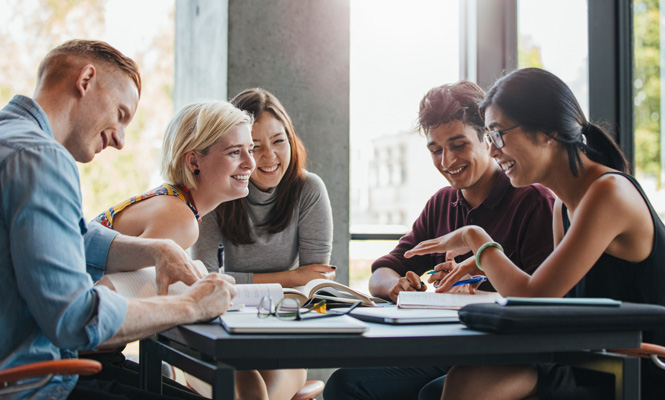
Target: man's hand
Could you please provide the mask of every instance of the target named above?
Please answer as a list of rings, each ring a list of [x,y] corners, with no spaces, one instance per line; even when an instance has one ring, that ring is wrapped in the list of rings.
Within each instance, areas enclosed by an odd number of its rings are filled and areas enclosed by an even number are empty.
[[[399,292],[404,291],[426,291],[427,287],[421,280],[419,276],[415,273],[411,271],[408,271],[405,276],[400,278],[390,291],[389,296],[391,300],[396,303],[397,301]]]
[[[200,314],[197,320],[208,320],[216,317],[226,312],[232,304],[232,299],[236,297],[238,293],[235,284],[235,279],[231,276],[219,273],[211,273],[195,283],[192,286],[184,295],[191,297],[194,303],[198,306],[198,310]]]
[[[114,347],[164,330],[177,325],[192,323],[210,320],[226,312],[232,304],[232,300],[237,294],[234,277],[218,273],[211,273],[193,284],[184,294],[171,296],[158,296],[146,298],[127,298],[127,312],[123,324],[114,336],[99,347]]]
[[[458,264],[453,261],[440,264],[434,269],[437,270],[440,268],[447,271],[444,276],[438,277],[439,281],[435,290],[436,293],[445,292],[469,293],[474,294],[476,289],[480,284],[480,283],[469,284],[456,287],[451,286],[460,280],[471,278],[471,277],[482,272],[477,269],[475,262],[475,257],[472,256]],[[441,266],[445,264],[445,268]]]
[[[168,285],[181,281],[190,286],[205,275],[198,270],[192,260],[186,252],[172,240],[136,237],[119,234],[115,237],[110,246],[107,258],[105,274],[119,272],[132,271],[151,266],[156,266],[156,282],[159,295],[164,295],[168,293]]]
[[[172,284],[181,281],[190,286],[205,276],[194,264],[198,263],[201,269],[206,270],[201,261],[193,261],[184,250],[174,242],[170,240],[161,240],[156,243],[154,254],[156,274],[156,282],[159,296],[168,294],[168,287]]]
[[[435,266],[432,273],[429,274],[428,282],[434,285],[436,292],[463,293],[469,293],[474,294],[476,289],[481,283],[456,286],[454,287],[450,286],[459,280],[468,279],[472,277],[469,273],[476,272],[475,265],[475,259],[471,257],[459,264],[454,261],[457,255],[455,251],[448,251],[446,254],[446,261]],[[463,268],[468,273],[462,276],[457,272]],[[468,271],[466,267],[474,267],[473,271]],[[472,265],[468,265],[470,261]]]

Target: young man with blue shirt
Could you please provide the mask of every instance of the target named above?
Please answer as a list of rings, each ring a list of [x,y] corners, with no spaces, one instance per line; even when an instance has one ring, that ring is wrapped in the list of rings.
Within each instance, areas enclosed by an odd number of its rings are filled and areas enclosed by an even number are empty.
[[[86,224],[82,211],[79,176],[75,162],[90,162],[96,154],[110,146],[121,150],[124,144],[124,130],[136,112],[141,88],[141,79],[135,62],[104,42],[72,40],[50,51],[39,67],[37,85],[33,98],[17,95],[0,113],[0,277],[0,369],[41,361],[77,357],[77,351],[115,347],[173,326],[212,318],[225,312],[236,293],[232,278],[219,274],[201,277],[187,254],[172,241],[126,237],[95,223]],[[169,284],[180,281],[193,285],[184,295],[143,299],[126,299],[105,287],[93,285],[106,273],[135,269],[156,265],[159,292],[165,295]],[[61,377],[55,376],[43,387],[16,394],[16,398],[62,398],[95,395],[97,399],[113,398],[113,391],[133,393],[132,389],[116,383],[94,382],[95,388],[77,384],[77,377]]]

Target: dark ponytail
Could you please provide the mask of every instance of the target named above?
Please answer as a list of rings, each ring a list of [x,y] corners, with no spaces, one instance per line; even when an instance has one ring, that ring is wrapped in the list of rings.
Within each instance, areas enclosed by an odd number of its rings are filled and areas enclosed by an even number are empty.
[[[583,166],[580,154],[581,150],[592,160],[625,173],[629,171],[628,162],[620,149],[608,133],[598,125],[588,122],[570,88],[560,79],[548,71],[536,68],[526,68],[512,72],[498,80],[488,92],[480,107],[483,116],[488,107],[494,106],[500,109],[505,115],[521,125],[526,133],[542,132],[564,145],[568,154],[570,168],[574,176],[578,176]]]
[[[580,147],[591,160],[625,173],[629,174],[630,170],[628,161],[623,153],[612,137],[600,126],[590,123],[585,135],[586,136],[587,144]]]

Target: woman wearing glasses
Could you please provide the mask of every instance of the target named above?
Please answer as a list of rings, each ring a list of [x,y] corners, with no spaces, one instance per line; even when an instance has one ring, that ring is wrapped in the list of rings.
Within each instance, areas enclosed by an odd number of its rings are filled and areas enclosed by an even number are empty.
[[[222,204],[212,213],[202,219],[200,238],[192,249],[192,258],[202,260],[210,271],[218,271],[223,264],[224,272],[234,277],[238,283],[279,283],[284,287],[301,286],[314,279],[325,278],[334,279],[335,267],[328,265],[332,249],[332,212],[325,184],[318,176],[305,170],[306,153],[303,145],[296,133],[290,118],[280,101],[271,92],[258,88],[243,90],[230,101],[233,105],[253,115],[255,120],[252,130],[256,168],[249,180],[249,195],[245,198]],[[290,399],[305,383],[306,371],[302,369],[259,371],[270,399]]]
[[[587,120],[569,88],[558,78],[545,70],[529,68],[516,71],[500,79],[488,93],[482,105],[491,153],[513,185],[519,187],[539,183],[553,190],[559,199],[555,203],[553,225],[555,250],[530,277],[519,269],[503,254],[500,246],[480,227],[468,226],[436,239],[422,242],[407,253],[407,257],[444,251],[473,252],[476,259],[458,265],[441,283],[439,291],[446,290],[464,274],[484,273],[502,296],[561,297],[567,294],[577,297],[608,297],[624,301],[665,305],[665,291],[661,289],[665,278],[665,227],[635,179],[629,175],[627,162],[621,151],[605,131]],[[443,392],[443,399],[481,398],[490,392],[497,399],[545,398],[549,399],[592,398],[611,398],[614,386],[580,380],[571,367],[547,364],[537,365],[455,367],[448,373]],[[642,396],[646,399],[662,398],[665,388],[665,372],[648,362],[642,364]],[[644,341],[665,345],[665,330],[644,332]]]

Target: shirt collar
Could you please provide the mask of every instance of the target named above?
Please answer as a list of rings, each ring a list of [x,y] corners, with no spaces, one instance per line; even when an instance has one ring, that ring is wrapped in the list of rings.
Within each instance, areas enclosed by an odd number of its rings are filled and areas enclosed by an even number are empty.
[[[502,172],[500,172],[497,177],[491,191],[487,197],[479,206],[481,205],[491,209],[495,208],[505,196],[512,186],[511,186],[509,178]],[[469,205],[464,198],[461,190],[457,190],[457,197],[453,204],[455,207],[462,205],[469,207]]]
[[[36,123],[50,138],[54,137],[46,114],[36,101],[30,98],[22,95],[16,95],[7,105],[4,109],[4,111],[11,112]]]

